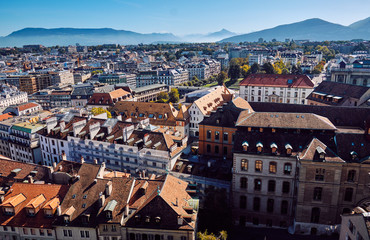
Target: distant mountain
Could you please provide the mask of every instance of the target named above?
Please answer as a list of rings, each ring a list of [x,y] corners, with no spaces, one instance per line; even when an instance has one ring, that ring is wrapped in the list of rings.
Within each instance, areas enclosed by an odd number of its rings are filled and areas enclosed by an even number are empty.
[[[130,44],[149,44],[155,42],[178,42],[182,40],[172,34],[166,33],[157,33],[143,34],[130,31],[121,30],[117,30],[109,28],[89,29],[67,28],[56,28],[52,29],[38,28],[25,28],[14,32],[5,37],[0,38],[0,46],[20,46],[30,44],[41,44],[47,46],[60,45],[64,46],[78,43],[82,45],[93,45],[114,43],[127,45]]]
[[[370,32],[370,17],[365,19],[364,19],[351,24],[352,25],[349,25],[350,28],[362,31],[369,32]]]
[[[221,40],[225,38],[231,37],[236,35],[238,34],[229,31],[225,29],[223,29],[219,31],[206,34],[192,34],[182,37],[183,40],[189,42],[216,42]]]
[[[263,38],[265,40],[270,41],[273,39],[283,41],[288,38],[297,40],[301,39],[305,39],[313,41],[338,40],[365,39],[370,39],[370,34],[364,31],[349,27],[341,25],[328,22],[318,18],[310,19],[290,24],[280,25],[276,27],[264,30],[236,36],[224,39],[220,42],[232,42],[237,43],[246,41],[251,42],[258,41],[259,38]]]

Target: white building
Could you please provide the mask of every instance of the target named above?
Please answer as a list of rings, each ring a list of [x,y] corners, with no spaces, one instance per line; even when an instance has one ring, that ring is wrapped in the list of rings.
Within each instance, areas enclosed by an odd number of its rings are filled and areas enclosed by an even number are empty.
[[[223,104],[225,95],[233,97],[231,92],[227,88],[223,86],[218,86],[215,90],[200,98],[194,101],[192,105],[188,110],[190,117],[190,136],[199,136],[199,123],[203,120],[205,116],[210,115],[211,111],[215,111],[217,107]]]
[[[15,105],[28,102],[28,96],[26,92],[22,92],[18,90],[15,86],[5,85],[7,84],[3,84],[1,85],[0,100],[0,107],[7,107],[11,105]]]
[[[289,75],[267,74],[252,74],[240,82],[239,96],[250,102],[276,102],[280,103],[303,104],[307,104],[307,99],[308,95],[312,92],[314,87],[314,83],[305,75]]]

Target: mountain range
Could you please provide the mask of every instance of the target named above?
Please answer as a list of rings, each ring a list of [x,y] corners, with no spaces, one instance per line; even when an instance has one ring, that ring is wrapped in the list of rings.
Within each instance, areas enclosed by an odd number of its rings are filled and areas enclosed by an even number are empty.
[[[308,19],[303,21],[290,24],[280,25],[273,28],[267,29],[246,34],[239,35],[224,39],[220,42],[230,42],[237,43],[246,41],[251,42],[258,41],[259,38],[269,41],[273,39],[283,41],[288,38],[297,40],[302,39],[306,39],[312,41],[339,40],[366,39],[370,39],[370,18],[365,19],[354,23],[348,26],[333,23],[316,18]]]
[[[39,28],[26,28],[13,32],[7,36],[0,38],[0,47],[15,46],[20,46],[30,44],[41,44],[47,46],[62,45],[60,46],[73,45],[77,43],[84,45],[96,45],[113,43],[127,45],[132,44],[169,43],[192,42],[231,42],[236,43],[248,41],[249,42],[254,42],[261,38],[268,41],[274,39],[282,41],[286,39],[306,39],[312,41],[337,40],[366,39],[370,40],[370,16],[369,18],[358,21],[348,26],[333,23],[316,18],[306,20],[299,22],[277,26],[272,28],[245,34],[238,35],[225,29],[220,31],[206,34],[194,34],[182,36],[176,36],[170,33],[152,33],[144,34],[131,31],[121,30],[117,30],[110,28],[55,28],[51,29]]]

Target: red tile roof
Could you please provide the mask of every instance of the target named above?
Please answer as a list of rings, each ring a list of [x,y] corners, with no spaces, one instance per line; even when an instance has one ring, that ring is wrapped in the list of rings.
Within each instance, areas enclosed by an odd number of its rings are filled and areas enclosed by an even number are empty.
[[[0,121],[6,120],[13,117],[13,114],[11,113],[8,113],[0,115]]]
[[[252,74],[250,75],[240,82],[240,86],[265,86],[278,87],[301,88],[312,88],[314,87],[314,83],[309,79],[307,75],[290,75],[286,74],[282,75],[278,74]]]
[[[23,111],[27,109],[39,106],[37,103],[29,102],[31,103],[28,103],[21,105],[17,107],[19,111]]]

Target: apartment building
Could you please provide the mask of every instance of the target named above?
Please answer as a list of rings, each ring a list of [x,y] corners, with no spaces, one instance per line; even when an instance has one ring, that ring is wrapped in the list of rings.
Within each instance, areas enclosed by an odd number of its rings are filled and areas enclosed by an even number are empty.
[[[98,77],[98,81],[101,83],[105,83],[109,85],[113,85],[117,84],[126,83],[129,87],[133,89],[136,88],[136,76],[135,74],[121,73],[123,74],[117,73],[115,74],[100,74]]]
[[[156,84],[164,84],[172,86],[182,84],[188,81],[189,77],[189,73],[187,70],[181,69],[169,69],[165,70],[160,70],[140,71],[138,74],[136,80],[136,87],[141,87]]]
[[[106,93],[104,92],[97,92],[93,93],[91,97],[88,101],[86,105],[87,109],[91,109],[95,107],[99,108],[103,108],[106,109],[115,105],[117,102],[122,101],[132,101],[134,100],[131,94],[131,93],[128,92],[120,88]]]
[[[257,112],[242,111],[236,123],[237,129],[234,150],[232,187],[233,193],[233,223],[242,226],[250,225],[286,228],[293,225],[296,214],[298,183],[298,171],[299,165],[297,157],[299,153],[311,138],[319,133],[325,132],[322,138],[328,141],[333,138],[336,127],[326,118],[313,114]]]
[[[252,74],[240,82],[240,87],[239,96],[250,102],[276,102],[280,103],[303,104],[308,104],[306,99],[313,90],[314,86],[313,82],[305,75],[291,75],[265,74]]]
[[[253,111],[248,102],[243,99],[239,97],[227,102],[220,106],[214,111],[212,111],[210,116],[206,116],[203,121],[199,123],[199,147],[198,151],[200,155],[214,157],[219,158],[223,158],[232,159],[233,155],[235,136],[236,128],[235,124],[238,118],[241,111],[248,110],[253,113]]]
[[[168,93],[170,89],[171,88],[167,85],[163,84],[154,84],[152,85],[145,86],[143,87],[139,87],[135,89],[132,90],[132,92],[137,102],[153,102],[157,101],[158,94],[163,93]]]
[[[370,86],[370,61],[369,59],[365,59],[363,60],[355,60],[352,64],[348,64],[343,61],[339,63],[339,66],[335,68],[332,68],[330,72],[331,76],[331,81],[340,83],[344,83],[363,86],[368,87]]]
[[[149,123],[160,128],[164,131],[169,131],[175,133],[184,137],[189,135],[189,127],[190,117],[188,112],[186,106],[181,106],[179,110],[175,109],[175,107],[170,103],[162,103],[140,102],[131,102],[121,101],[115,104],[115,106],[110,110],[115,113],[116,116],[120,116],[124,120],[128,120],[134,123],[136,123],[149,118]]]
[[[345,106],[352,107],[363,106],[361,105],[367,106],[368,102],[370,98],[370,87],[349,84],[336,82],[326,81],[322,81],[315,89],[307,98],[307,105],[319,105],[326,106],[330,105],[335,106]]]
[[[71,93],[71,103],[72,107],[76,107],[81,108],[85,107],[94,92],[94,86],[91,84],[78,84],[73,86],[73,89]]]
[[[8,85],[6,84],[2,84],[0,87],[0,107],[7,107],[11,105],[15,105],[24,103],[28,102],[28,96],[26,92],[22,92],[17,89],[17,87]]]
[[[216,110],[218,106],[221,106],[225,101],[229,101],[233,98],[233,94],[224,86],[217,86],[215,90],[194,101],[188,109],[190,116],[190,136],[194,136],[199,137],[199,123],[203,121],[204,117],[210,115],[212,111]]]

